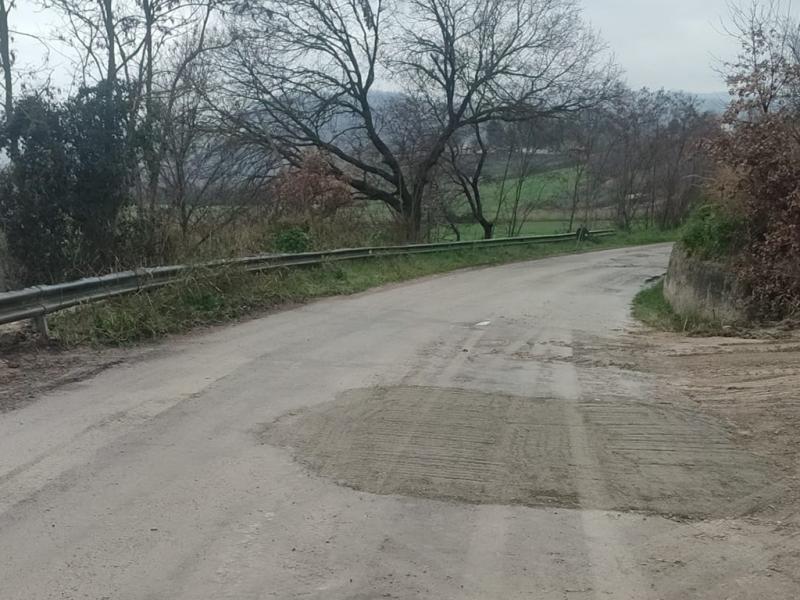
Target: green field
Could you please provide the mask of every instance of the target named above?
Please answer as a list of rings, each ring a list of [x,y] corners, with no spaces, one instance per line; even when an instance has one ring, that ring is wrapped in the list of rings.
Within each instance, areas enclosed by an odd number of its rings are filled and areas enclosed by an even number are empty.
[[[509,227],[513,212],[513,208],[519,194],[517,218],[523,225],[516,227],[519,235],[542,235],[569,232],[569,210],[576,174],[573,168],[561,168],[542,172],[525,177],[510,177],[504,182],[500,180],[488,180],[480,186],[485,218],[495,222],[495,237],[506,237],[510,234]],[[470,222],[471,214],[466,202],[456,213],[461,217],[458,226],[463,241],[483,238],[483,230],[479,224]],[[611,221],[604,215],[590,219],[586,225],[595,229],[612,227]],[[436,239],[452,240],[456,237],[451,228],[443,225],[435,234]],[[583,223],[581,210],[573,223],[573,229]]]
[[[491,218],[496,214],[499,203],[503,200],[506,211],[515,200],[518,188],[521,206],[532,205],[538,208],[547,207],[564,207],[571,196],[575,180],[575,170],[570,168],[547,171],[521,178],[510,178],[505,181],[487,181],[481,185],[481,193],[485,208],[486,215]]]
[[[564,232],[568,226],[567,209],[571,197],[575,179],[575,171],[569,167],[536,173],[523,178],[517,177],[510,177],[503,182],[500,177],[487,179],[481,186],[481,194],[485,217],[492,221],[496,219],[498,236],[505,230],[504,224],[509,218],[519,192],[519,206],[518,215],[523,216],[526,207],[533,207],[536,214],[531,214],[521,234],[530,234]],[[453,211],[462,223],[463,239],[473,239],[482,235],[473,234],[473,230],[480,233],[481,229],[477,224],[469,223],[472,218],[469,206],[465,199],[453,207]],[[360,206],[374,219],[380,221],[393,219],[392,211],[382,202],[368,202]]]

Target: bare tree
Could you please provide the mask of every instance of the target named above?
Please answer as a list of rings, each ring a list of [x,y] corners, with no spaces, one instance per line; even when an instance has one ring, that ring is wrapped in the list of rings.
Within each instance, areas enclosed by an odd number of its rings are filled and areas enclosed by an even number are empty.
[[[489,157],[489,148],[479,123],[472,127],[472,137],[461,139],[457,136],[452,137],[448,145],[449,154],[447,164],[447,169],[453,181],[463,195],[468,204],[473,218],[482,227],[484,239],[491,239],[494,233],[495,221],[488,218],[485,212],[481,185],[483,181],[484,168]]]
[[[596,107],[592,110],[586,110],[576,115],[568,125],[569,130],[565,142],[566,146],[565,151],[573,162],[572,169],[572,183],[570,193],[570,198],[568,232],[573,232],[582,202],[584,206],[584,226],[598,189],[598,177],[593,175],[592,166],[598,167],[597,172],[605,174],[605,166],[608,155],[608,148],[604,153],[601,147],[603,135],[606,131],[607,123],[605,119],[605,110],[601,107]]]
[[[527,136],[523,136],[521,140],[517,141],[517,145],[511,146],[508,151],[507,165],[503,173],[498,194],[495,221],[504,220],[506,227],[505,235],[509,237],[519,236],[535,208],[542,203],[544,192],[543,186],[538,189],[535,197],[529,196],[529,180],[534,174],[532,143],[533,132],[529,130]],[[509,168],[513,163],[514,167],[513,173]]]
[[[144,201],[153,222],[156,217],[159,187],[161,177],[164,149],[164,139],[170,127],[176,94],[176,87],[185,79],[186,71],[191,68],[192,63],[205,53],[221,47],[218,41],[208,44],[208,34],[211,20],[217,10],[226,4],[226,0],[139,0],[142,46],[142,54],[138,66],[137,85],[134,92],[142,111],[141,124],[142,151],[146,174]],[[168,71],[162,79],[165,85],[160,87],[158,68],[162,55],[172,47],[180,49],[180,59],[167,67]]]
[[[568,143],[576,160],[575,172],[580,176],[574,183],[571,214],[576,215],[579,202],[585,202],[587,209],[597,197],[601,187],[606,190],[620,227],[629,228],[636,223],[665,227],[678,225],[685,217],[704,174],[705,158],[701,142],[719,127],[713,117],[700,112],[698,99],[688,94],[643,89],[638,91],[625,90],[616,98],[599,109],[589,111],[569,125]]]
[[[251,208],[277,166],[276,157],[264,152],[264,148],[229,136],[220,129],[204,98],[204,90],[213,79],[213,67],[204,53],[219,47],[219,42],[204,40],[205,32],[201,27],[197,38],[189,37],[175,50],[163,82],[165,98],[161,98],[163,115],[159,122],[161,127],[157,145],[159,169],[158,190],[166,199],[186,245],[194,229],[205,223],[211,233],[231,224]],[[211,235],[202,235],[195,242],[195,249],[207,241]]]
[[[78,79],[83,86],[103,85],[109,107],[115,105],[114,96],[121,93],[120,82],[129,108],[128,137],[140,133],[144,167],[146,171],[145,205],[154,206],[159,175],[158,122],[163,110],[162,99],[168,97],[175,80],[180,78],[185,65],[175,65],[176,71],[167,81],[166,89],[159,89],[160,68],[174,46],[184,44],[190,39],[197,46],[184,54],[186,65],[205,50],[206,34],[211,16],[217,8],[226,4],[225,0],[43,0],[44,6],[56,8],[63,16],[70,35],[60,34],[61,41],[71,47],[78,64]]]
[[[136,56],[133,41],[127,33],[127,29],[120,26],[121,16],[116,12],[117,4],[116,0],[41,0],[42,7],[56,9],[64,18],[63,26],[55,37],[71,50],[71,55],[76,62],[78,80],[82,86],[87,87],[102,82],[110,82],[106,94],[113,94],[120,69],[125,69]]]
[[[304,147],[315,146],[331,157],[331,167],[360,194],[385,202],[404,219],[409,239],[419,236],[422,204],[433,171],[457,131],[494,120],[514,120],[578,109],[601,98],[613,73],[601,57],[602,47],[594,34],[583,25],[576,1],[564,0],[296,0],[291,3],[263,0],[249,4],[232,26],[236,42],[224,58],[222,71],[228,76],[222,90],[216,105],[234,128],[262,138],[263,142],[276,148],[289,162],[298,163]],[[382,95],[378,86],[395,86],[425,109],[434,126],[427,151],[410,165],[403,162],[392,139],[381,126]]]
[[[455,185],[466,201],[473,220],[481,226],[485,240],[492,238],[500,220],[505,221],[507,235],[518,235],[535,208],[542,200],[543,190],[538,190],[535,199],[525,195],[530,193],[530,178],[536,170],[534,164],[539,144],[544,141],[542,134],[548,127],[547,119],[532,119],[512,124],[515,131],[501,134],[498,127],[491,127],[495,121],[484,127],[477,124],[472,130],[464,129],[450,141],[446,169]],[[491,134],[497,142],[500,138],[506,147],[492,146],[487,139]],[[492,175],[490,167],[502,166],[501,175]],[[486,184],[492,185],[485,189]]]
[[[739,43],[740,52],[736,60],[723,63],[721,70],[730,87],[736,103],[735,108],[746,113],[768,114],[777,106],[796,99],[796,79],[793,75],[790,66],[800,55],[800,27],[792,15],[792,2],[788,0],[744,0],[737,2],[730,0],[728,4],[729,12],[728,20],[723,24],[724,31]]]

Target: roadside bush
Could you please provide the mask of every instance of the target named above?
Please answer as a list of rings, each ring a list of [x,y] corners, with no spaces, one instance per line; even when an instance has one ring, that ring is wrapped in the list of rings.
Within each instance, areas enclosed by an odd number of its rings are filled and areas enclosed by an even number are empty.
[[[734,62],[727,65],[729,87],[733,99],[723,119],[724,130],[710,146],[720,168],[729,175],[716,183],[728,197],[737,199],[738,210],[744,225],[744,240],[736,259],[737,272],[740,279],[751,292],[750,303],[751,315],[760,320],[779,320],[800,313],[800,58],[788,40],[795,39],[799,23],[778,14],[776,6],[751,13],[737,25],[736,33],[742,45],[742,52]]]
[[[305,231],[297,226],[280,231],[275,237],[274,246],[276,251],[282,253],[291,253],[289,254],[308,252],[311,247],[311,236]]]
[[[72,273],[73,257],[70,252],[75,235],[74,224],[70,216],[71,196],[70,192],[74,179],[74,163],[59,107],[44,96],[32,96],[20,100],[4,131],[4,135],[20,141],[19,155],[0,175],[0,217],[6,236],[9,252],[19,271],[14,275],[23,284],[56,282]]]
[[[712,204],[707,204],[695,210],[683,228],[680,239],[684,246],[690,254],[704,258],[722,258],[732,255],[741,246],[741,242],[745,229],[742,218],[729,212],[723,207]]]
[[[77,225],[80,233],[83,250],[83,270],[90,273],[100,272],[115,267],[121,258],[128,258],[117,250],[119,216],[122,209],[129,202],[129,176],[132,160],[126,153],[123,115],[127,111],[122,94],[115,94],[113,117],[109,123],[105,83],[96,87],[80,89],[76,95],[67,101],[61,111],[61,119],[67,135],[66,142],[72,150],[72,166],[74,177],[69,191],[71,198],[70,215]]]
[[[121,122],[114,122],[115,131],[109,132],[105,128],[102,88],[81,89],[78,95],[64,104],[44,91],[20,98],[2,131],[2,146],[9,151],[11,161],[0,176],[0,220],[5,231],[9,252],[19,269],[17,276],[21,284],[54,283],[72,277],[95,273],[112,267],[116,261],[115,243],[119,211],[127,200],[127,174],[122,155],[120,136]]]
[[[277,214],[283,222],[293,222],[315,231],[320,222],[334,217],[339,211],[352,205],[353,195],[349,186],[333,173],[324,156],[314,151],[305,155],[299,166],[286,168],[277,175],[271,186],[271,194]]]
[[[779,320],[800,312],[800,130],[796,112],[788,106],[770,113],[761,115],[748,121],[736,120],[732,131],[718,142],[715,149],[720,161],[735,170],[737,177],[733,191],[744,198],[741,219],[745,224],[743,244],[737,258],[738,274],[751,291],[751,311],[754,317],[767,320]]]

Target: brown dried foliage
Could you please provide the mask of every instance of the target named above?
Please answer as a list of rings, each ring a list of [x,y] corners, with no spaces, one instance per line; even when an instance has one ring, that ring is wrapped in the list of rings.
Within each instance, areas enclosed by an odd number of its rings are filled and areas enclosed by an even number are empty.
[[[327,219],[333,218],[338,211],[351,205],[353,200],[352,189],[333,173],[327,160],[318,151],[311,151],[304,158],[298,167],[287,168],[276,177],[271,190],[276,212],[279,219],[285,222],[312,229],[318,226]]]
[[[800,70],[793,42],[796,38],[797,25],[764,13],[751,13],[741,36],[743,51],[741,59],[729,66],[729,81],[733,100],[724,118],[725,131],[713,144],[713,153],[726,176],[719,182],[728,196],[739,199],[746,225],[737,264],[740,275],[751,291],[751,306],[754,317],[765,319],[782,319],[800,312]]]

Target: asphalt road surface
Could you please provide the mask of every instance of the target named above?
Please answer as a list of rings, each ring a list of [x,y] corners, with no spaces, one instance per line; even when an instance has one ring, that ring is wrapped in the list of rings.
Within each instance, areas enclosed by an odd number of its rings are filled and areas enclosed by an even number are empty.
[[[798,590],[760,564],[769,541],[743,519],[771,478],[770,465],[732,444],[723,425],[708,417],[650,402],[654,379],[596,358],[599,345],[624,343],[632,296],[651,278],[665,272],[670,246],[661,245],[570,256],[435,277],[345,298],[329,299],[248,322],[168,341],[147,355],[50,393],[19,410],[0,415],[0,599],[235,600],[264,599],[568,599],[797,598]]]

